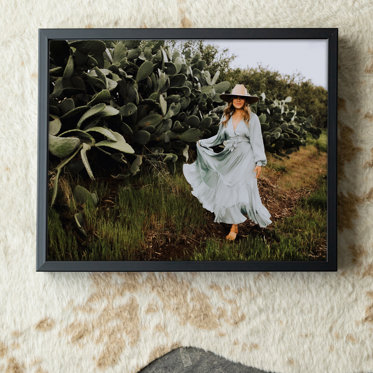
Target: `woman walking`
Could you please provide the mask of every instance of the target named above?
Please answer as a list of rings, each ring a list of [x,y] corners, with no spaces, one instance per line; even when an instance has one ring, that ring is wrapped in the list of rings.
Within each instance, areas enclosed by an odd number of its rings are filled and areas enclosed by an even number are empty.
[[[216,135],[206,139],[202,139],[197,142],[197,158],[195,162],[183,165],[183,174],[192,188],[192,193],[208,211],[213,212],[215,216],[214,222],[232,224],[231,230],[225,239],[234,240],[238,233],[238,225],[248,218],[263,228],[272,223],[270,213],[262,203],[260,197],[257,184],[257,179],[261,173],[261,167],[267,164],[260,123],[257,115],[250,110],[250,104],[257,102],[259,97],[249,95],[244,85],[238,83],[229,94],[221,94],[220,97],[227,103],[220,121],[218,131]],[[224,142],[224,149],[216,154],[211,148]]]

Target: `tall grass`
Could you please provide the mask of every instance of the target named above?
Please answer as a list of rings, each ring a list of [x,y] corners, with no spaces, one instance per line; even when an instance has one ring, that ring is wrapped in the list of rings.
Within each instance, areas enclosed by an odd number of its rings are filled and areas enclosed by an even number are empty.
[[[108,195],[109,186],[102,182],[96,190],[101,202],[98,207],[88,204],[83,206],[84,218],[84,228],[89,236],[80,240],[81,244],[79,250],[77,240],[71,245],[70,241],[77,233],[73,225],[69,225],[64,228],[58,213],[52,208],[50,210],[48,228],[50,234],[49,251],[56,260],[71,260],[70,250],[74,250],[74,259],[89,260],[136,260],[139,252],[143,251],[147,233],[155,233],[170,230],[176,235],[187,232],[188,234],[197,232],[206,222],[201,206],[198,201],[190,192],[189,187],[183,175],[179,174],[173,175],[148,173],[132,179],[133,185],[128,181],[123,181],[123,185],[118,187],[117,193],[112,205],[108,206],[102,203]],[[69,220],[73,220],[72,213]],[[91,187],[92,192],[96,187]]]
[[[227,242],[208,239],[203,247],[197,253],[197,248],[192,260],[248,260],[252,261],[285,260],[310,260],[314,252],[320,251],[320,247],[324,244],[326,239],[327,219],[327,188],[325,177],[321,176],[318,181],[318,188],[306,198],[302,198],[296,207],[293,215],[284,219],[274,223],[274,234],[273,239],[269,243],[265,235],[253,237],[249,236],[236,242]]]
[[[321,152],[327,152],[327,131],[326,129],[322,129],[322,131],[318,139],[314,139],[309,133],[307,134],[306,143],[312,145],[313,145]]]
[[[216,237],[212,234],[203,238],[200,233],[208,230],[205,211],[199,202],[190,192],[190,187],[182,173],[171,174],[163,173],[148,173],[123,181],[109,201],[110,185],[105,181],[90,185],[90,191],[96,190],[100,201],[97,208],[90,203],[83,205],[84,220],[83,225],[86,235],[82,235],[76,227],[73,215],[75,211],[57,212],[54,207],[49,209],[48,222],[48,260],[138,260],[147,256],[149,237],[158,240],[162,232],[171,232],[173,237],[181,235],[199,237],[192,242],[200,242],[187,250],[192,254],[186,260],[308,260],[313,252],[319,251],[326,238],[326,194],[326,177],[319,177],[317,189],[306,198],[300,200],[292,216],[275,222],[270,236],[265,229],[259,234],[250,234],[233,242],[226,241],[224,236]],[[176,257],[169,260],[181,260]]]
[[[54,208],[49,208],[48,213],[48,241],[47,260],[79,260],[78,247],[79,246],[77,241],[75,232],[65,229],[62,223],[59,215]]]

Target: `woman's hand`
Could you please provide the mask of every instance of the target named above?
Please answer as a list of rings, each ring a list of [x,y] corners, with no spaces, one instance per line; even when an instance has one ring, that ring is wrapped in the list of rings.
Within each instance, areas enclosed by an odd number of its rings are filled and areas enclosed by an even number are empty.
[[[261,173],[261,166],[256,166],[254,170],[255,173],[256,171],[256,178],[259,178]]]

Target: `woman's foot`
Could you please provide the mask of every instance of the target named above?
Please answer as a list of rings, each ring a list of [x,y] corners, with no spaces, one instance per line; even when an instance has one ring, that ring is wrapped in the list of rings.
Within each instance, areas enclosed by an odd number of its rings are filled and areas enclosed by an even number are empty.
[[[229,233],[226,237],[227,240],[233,240],[231,241],[235,240],[236,237],[238,232],[238,226],[237,224],[233,224]]]

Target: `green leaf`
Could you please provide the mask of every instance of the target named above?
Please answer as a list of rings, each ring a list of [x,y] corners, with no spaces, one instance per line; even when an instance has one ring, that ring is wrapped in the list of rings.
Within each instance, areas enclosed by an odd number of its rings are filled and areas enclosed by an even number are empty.
[[[167,102],[164,98],[162,94],[159,97],[160,104],[163,116],[164,115],[166,115],[167,111]]]
[[[77,128],[81,128],[80,127],[84,120],[97,114],[102,111],[106,108],[106,104],[104,103],[100,103],[92,107],[87,111],[84,113],[80,119],[77,124]]]
[[[172,102],[170,106],[167,113],[164,117],[164,119],[168,119],[178,114],[181,108],[181,103],[176,103]]]
[[[181,109],[186,110],[189,105],[191,101],[191,98],[189,97],[182,97],[181,100]]]
[[[263,113],[259,115],[259,120],[261,124],[265,123],[267,118],[266,119],[266,114]]]
[[[60,118],[61,119],[67,119],[80,115],[88,109],[89,109],[89,106],[78,106],[80,107],[75,107],[75,108],[63,114]]]
[[[214,88],[217,93],[222,93],[228,91],[230,88],[230,83],[227,81],[223,81],[219,83],[215,85],[214,84]]]
[[[96,76],[91,76],[93,75],[88,74],[85,72],[82,73],[82,74],[93,87],[97,87],[100,89],[106,89],[106,81],[107,80],[103,81]]]
[[[171,77],[170,78],[170,83],[171,87],[179,87],[184,86],[184,85],[186,81],[186,76],[183,74],[177,74],[179,75],[175,75]]]
[[[136,155],[136,158],[132,164],[130,170],[133,176],[134,175],[138,173],[140,169],[140,165],[142,164],[142,160],[143,156],[141,155]]]
[[[169,62],[165,63],[165,65],[166,73],[170,75],[173,75],[177,73],[177,68],[174,63],[170,62]]]
[[[113,141],[117,141],[116,137],[114,135],[111,130],[108,129],[104,127],[92,127],[84,131],[87,132],[95,132],[100,133],[105,136],[110,140]]]
[[[108,105],[98,114],[103,117],[112,116],[119,114],[119,110],[109,105]]]
[[[88,202],[89,201],[95,205],[97,204],[97,195],[94,194],[96,193],[92,193],[81,185],[76,185],[73,191],[73,195],[75,200],[78,204],[84,204]]]
[[[60,77],[55,81],[55,85],[53,91],[50,95],[50,98],[57,98],[63,96],[65,97],[80,93],[84,91],[85,91],[85,84],[83,80],[79,77],[77,76],[73,76],[69,79],[61,77]]]
[[[104,73],[96,66],[95,66],[93,70],[92,71],[92,72],[95,71],[97,75],[97,78],[100,79],[106,86],[106,77]]]
[[[131,102],[125,105],[120,108],[120,114],[121,114],[126,117],[133,115],[137,110],[137,106],[133,103]]]
[[[209,86],[204,86],[201,88],[201,92],[211,96],[214,96],[216,92],[213,86],[207,85]]]
[[[178,57],[174,60],[174,64],[176,69],[176,73],[177,75],[180,71],[182,67],[183,63],[182,59],[180,58],[182,57]]]
[[[148,143],[151,137],[150,133],[148,131],[142,130],[138,130],[134,135],[134,140],[138,143],[142,145],[144,145]]]
[[[152,48],[150,47],[145,47],[144,50],[144,55],[147,60],[151,60],[152,58]]]
[[[179,137],[174,133],[174,132],[170,130],[165,130],[167,131],[162,132],[159,137],[159,140],[165,142],[165,143],[169,143],[172,140]]]
[[[163,90],[163,88],[168,88],[166,87],[165,87],[167,82],[169,81],[167,74],[158,69],[158,75],[159,75],[157,91],[159,92]]]
[[[60,76],[60,75],[64,70],[61,66],[57,66],[57,67],[49,69],[49,75],[52,76]]]
[[[106,85],[109,90],[110,91],[111,91],[116,88],[118,84],[117,81],[114,80],[106,77]]]
[[[83,212],[81,211],[79,212],[74,214],[75,223],[76,223],[79,230],[85,237],[87,237],[87,233],[83,227]]]
[[[53,97],[59,97],[62,93],[64,88],[63,79],[64,78],[60,77],[54,82],[54,86],[53,91],[50,96]]]
[[[177,155],[172,153],[168,153],[163,160],[164,162],[168,162],[166,161],[171,160],[172,162],[176,162],[178,158],[178,156]]]
[[[186,122],[190,127],[194,127],[197,128],[199,126],[200,122],[199,118],[195,115],[192,115],[186,118]]]
[[[129,60],[133,60],[137,59],[140,54],[140,52],[139,48],[134,48],[129,50],[128,49],[127,58]]]
[[[92,192],[91,195],[95,206],[97,206],[98,202],[98,195],[94,192]]]
[[[104,89],[93,96],[91,100],[87,103],[87,105],[91,105],[102,102],[109,102],[111,98],[111,95],[109,90],[108,89]]]
[[[137,127],[140,128],[146,127],[150,125],[155,126],[156,126],[161,122],[163,118],[162,115],[155,113],[156,114],[151,114],[146,116],[140,120],[137,124]]]
[[[213,86],[216,82],[220,74],[220,70],[216,71],[216,72],[211,82],[211,83]]]
[[[188,162],[189,156],[188,149],[189,151],[189,145],[187,144],[183,150],[183,152],[182,153],[185,158],[186,162]]]
[[[71,161],[80,150],[82,147],[81,143],[79,146],[72,155],[65,159],[61,162],[59,164],[56,168],[57,172],[54,181],[53,190],[51,202],[51,205],[52,207],[56,199],[58,188],[58,182],[60,173],[62,169],[67,163]]]
[[[136,79],[137,82],[144,80],[146,78],[152,73],[153,69],[153,63],[149,61],[144,61],[139,68],[137,72]]]
[[[112,75],[112,80],[115,80],[113,81],[118,82],[122,80],[122,77],[121,77],[115,73],[111,71],[110,70],[110,74]]]
[[[73,99],[71,98],[67,98],[63,100],[58,106],[62,113],[64,114],[74,109],[75,107],[75,103]]]
[[[176,132],[180,132],[185,131],[183,130],[187,128],[184,128],[184,124],[183,126],[180,121],[175,121],[173,124],[172,130]]]
[[[49,151],[54,155],[60,158],[63,158],[71,154],[80,144],[80,139],[76,137],[60,137],[52,135],[49,135]]]
[[[73,57],[71,54],[68,59],[67,63],[64,70],[63,77],[63,78],[68,79],[72,76],[74,71],[74,66]]]
[[[204,72],[204,76],[206,81],[208,85],[212,85],[211,76],[209,71],[207,70],[205,71]]]
[[[126,101],[134,102],[137,106],[139,102],[139,96],[137,88],[137,84],[128,84],[125,91]]]
[[[162,54],[163,59],[163,63],[169,62],[168,61],[168,57],[166,52],[164,48],[162,47],[160,47]]]
[[[89,133],[88,134],[86,129],[85,131],[78,129],[73,129],[65,131],[63,133],[59,134],[59,137],[66,135],[67,133],[71,133],[74,132],[78,134],[75,136],[79,136],[83,137],[83,141],[84,140],[88,139],[91,143],[91,145],[95,144],[95,140]]]
[[[203,118],[201,122],[199,124],[199,128],[206,129],[210,126],[212,122],[212,118],[210,117],[207,117]]]
[[[81,212],[77,213],[74,214],[75,221],[79,229],[81,229],[83,224],[83,213]]]
[[[133,131],[132,129],[127,123],[123,122],[120,125],[120,129],[123,134],[127,134],[131,136],[133,135]]]
[[[83,143],[83,146],[81,150],[81,155],[82,161],[90,178],[93,180],[95,180],[94,176],[87,158],[87,151],[91,149],[91,146],[85,143]]]
[[[70,47],[74,47],[77,49],[82,53],[87,55],[89,54],[95,57],[96,61],[98,59],[102,60],[103,58],[103,54],[106,48],[104,41],[100,40],[76,40],[69,42]]]
[[[121,60],[125,58],[127,53],[127,49],[125,45],[122,41],[119,41],[115,46],[113,53],[113,63],[119,63]]]
[[[125,173],[127,174],[123,174],[111,175],[111,177],[113,177],[115,179],[120,180],[124,180],[128,178],[130,175],[131,177],[131,173]]]
[[[190,128],[178,136],[180,140],[187,142],[193,142],[197,141],[200,137],[202,133],[199,129],[195,128]]]
[[[62,125],[60,120],[57,116],[51,115],[50,116],[56,119],[52,120],[54,121],[49,121],[49,134],[52,135],[57,135],[60,130]]]
[[[99,146],[104,146],[112,148],[123,152],[132,154],[135,152],[133,148],[126,142],[124,138],[120,133],[113,131],[112,132],[116,138],[115,142],[105,140],[100,142],[96,143],[96,146],[101,147]]]

